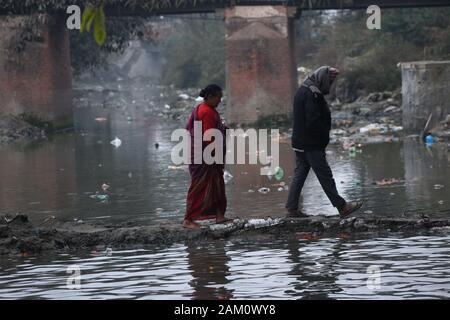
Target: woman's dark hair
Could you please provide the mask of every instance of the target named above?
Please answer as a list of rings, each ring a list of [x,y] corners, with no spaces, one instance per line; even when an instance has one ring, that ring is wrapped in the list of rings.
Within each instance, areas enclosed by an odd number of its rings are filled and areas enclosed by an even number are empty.
[[[216,96],[220,93],[222,92],[222,88],[219,86],[215,84],[211,84],[209,85],[200,91],[199,96],[203,98],[207,98],[209,96]]]

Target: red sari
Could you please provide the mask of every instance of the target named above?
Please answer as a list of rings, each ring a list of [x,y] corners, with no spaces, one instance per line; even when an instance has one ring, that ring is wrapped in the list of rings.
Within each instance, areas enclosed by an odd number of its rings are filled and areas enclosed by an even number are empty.
[[[225,194],[225,187],[223,175],[224,164],[194,164],[194,121],[202,121],[202,133],[204,134],[206,130],[213,128],[218,129],[222,132],[225,144],[225,132],[226,128],[222,123],[220,116],[216,110],[205,103],[202,103],[193,110],[187,125],[187,129],[191,135],[191,163],[189,166],[189,170],[191,177],[191,184],[188,191],[187,198],[187,207],[185,219],[190,221],[216,218],[216,214],[224,214],[226,210],[227,202]],[[203,142],[203,150],[210,142]]]

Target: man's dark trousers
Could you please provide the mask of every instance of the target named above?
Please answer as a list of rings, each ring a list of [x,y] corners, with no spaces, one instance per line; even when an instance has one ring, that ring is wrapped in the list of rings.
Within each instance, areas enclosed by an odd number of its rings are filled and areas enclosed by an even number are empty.
[[[311,167],[312,168],[318,179],[322,187],[333,206],[340,210],[345,206],[346,202],[338,193],[331,169],[326,159],[326,155],[324,150],[305,151],[295,151],[296,157],[296,166],[293,179],[290,187],[288,199],[285,207],[289,210],[297,210],[299,201],[300,194]]]

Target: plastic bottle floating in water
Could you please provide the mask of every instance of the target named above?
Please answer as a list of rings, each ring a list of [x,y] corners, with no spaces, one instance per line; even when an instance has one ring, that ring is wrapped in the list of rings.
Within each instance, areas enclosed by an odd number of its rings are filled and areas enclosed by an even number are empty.
[[[280,167],[276,167],[275,172],[275,177],[278,181],[282,179],[283,179],[284,175],[284,170]]]
[[[427,135],[425,140],[427,145],[432,145],[433,143],[433,136],[431,135]]]

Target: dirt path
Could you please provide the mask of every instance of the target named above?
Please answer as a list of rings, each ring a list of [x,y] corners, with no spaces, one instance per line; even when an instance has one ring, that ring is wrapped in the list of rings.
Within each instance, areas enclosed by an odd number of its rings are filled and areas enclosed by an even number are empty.
[[[0,227],[0,255],[33,254],[42,254],[49,250],[66,251],[104,247],[132,247],[148,245],[169,244],[180,242],[198,241],[227,237],[231,238],[268,237],[280,237],[288,235],[294,235],[301,239],[313,239],[323,237],[351,237],[361,235],[366,237],[381,236],[386,236],[395,232],[419,233],[426,231],[450,231],[450,219],[406,218],[353,217],[343,220],[332,217],[287,218],[235,219],[232,223],[221,225],[207,225],[199,230],[190,230],[184,229],[178,224],[171,224],[160,226],[97,225],[85,223],[50,221],[47,226],[41,227],[33,226],[25,215],[20,215],[8,223],[3,218]]]

